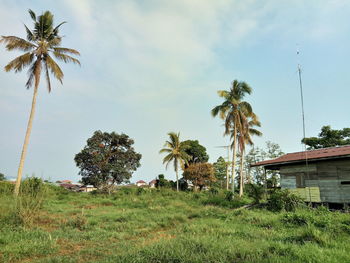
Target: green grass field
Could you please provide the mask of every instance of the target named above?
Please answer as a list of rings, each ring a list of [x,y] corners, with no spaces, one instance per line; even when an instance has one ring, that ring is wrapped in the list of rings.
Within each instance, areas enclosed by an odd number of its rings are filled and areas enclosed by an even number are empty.
[[[14,215],[12,194],[0,193],[0,262],[323,262],[350,262],[350,215],[338,212],[329,212],[322,209],[315,210],[301,209],[294,212],[284,212],[274,213],[261,208],[249,209],[234,209],[234,207],[250,202],[246,199],[229,204],[223,200],[223,194],[213,196],[209,193],[177,193],[171,190],[162,190],[146,191],[138,194],[136,190],[128,189],[109,196],[94,195],[85,193],[73,193],[51,189],[42,209],[36,214],[33,223],[29,226],[23,226]]]

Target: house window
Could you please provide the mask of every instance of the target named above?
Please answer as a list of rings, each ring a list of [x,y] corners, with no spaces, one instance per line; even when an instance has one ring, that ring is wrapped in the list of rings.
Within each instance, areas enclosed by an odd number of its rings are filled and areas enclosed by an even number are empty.
[[[350,181],[341,181],[341,185],[350,185]]]

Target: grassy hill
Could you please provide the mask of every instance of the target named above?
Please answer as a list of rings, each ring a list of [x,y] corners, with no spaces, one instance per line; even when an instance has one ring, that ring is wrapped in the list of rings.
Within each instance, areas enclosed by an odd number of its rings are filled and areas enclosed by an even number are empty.
[[[33,221],[27,226],[18,218],[11,194],[5,191],[0,192],[0,262],[324,262],[350,262],[350,219],[349,214],[319,210],[300,209],[295,212],[271,212],[261,208],[249,209],[234,209],[234,207],[247,203],[248,199],[231,202],[230,207],[225,203],[223,193],[216,195],[208,193],[177,193],[171,190],[138,191],[137,189],[124,189],[110,196],[81,193],[74,193],[50,187],[42,207],[33,217]]]

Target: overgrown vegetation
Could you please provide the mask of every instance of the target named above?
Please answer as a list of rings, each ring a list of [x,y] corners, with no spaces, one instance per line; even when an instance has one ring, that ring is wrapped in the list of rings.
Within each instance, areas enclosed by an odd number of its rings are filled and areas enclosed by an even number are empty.
[[[347,252],[350,248],[350,219],[348,214],[337,212],[329,212],[324,208],[313,209],[296,207],[294,212],[272,212],[262,207],[242,210],[243,205],[253,203],[253,199],[246,197],[232,199],[227,192],[220,191],[182,192],[166,189],[123,188],[110,195],[101,194],[75,193],[50,185],[43,186],[36,178],[22,184],[34,189],[45,189],[45,198],[36,196],[39,200],[43,200],[29,226],[20,221],[12,220],[15,207],[12,190],[13,186],[5,182],[0,183],[0,262],[219,262],[350,262],[350,257]]]

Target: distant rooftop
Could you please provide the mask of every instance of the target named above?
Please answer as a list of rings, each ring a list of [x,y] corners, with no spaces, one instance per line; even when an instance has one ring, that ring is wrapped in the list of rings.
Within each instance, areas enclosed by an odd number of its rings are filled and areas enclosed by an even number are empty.
[[[285,154],[275,159],[262,161],[251,165],[252,167],[259,166],[264,166],[277,165],[291,163],[295,163],[305,161],[306,157],[309,161],[324,159],[329,159],[345,157],[350,157],[350,145],[345,145],[347,146],[332,147],[313,150],[298,152]]]

